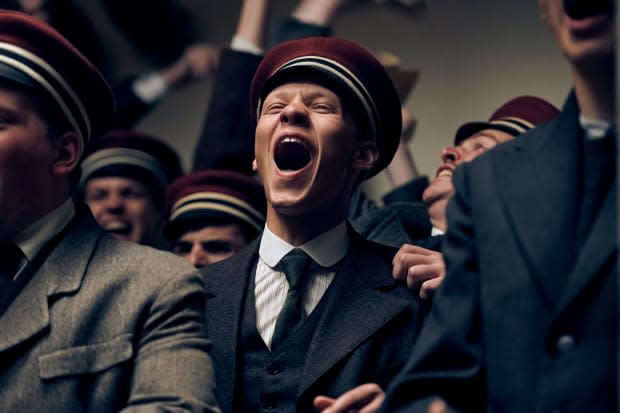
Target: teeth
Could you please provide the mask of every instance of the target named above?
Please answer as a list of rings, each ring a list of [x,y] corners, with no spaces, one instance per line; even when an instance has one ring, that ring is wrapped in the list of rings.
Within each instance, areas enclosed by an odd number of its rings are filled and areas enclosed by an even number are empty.
[[[108,231],[119,232],[128,231],[130,226],[126,223],[118,221],[111,221],[113,222],[109,222],[105,225],[104,229]]]
[[[448,170],[443,170],[436,176],[441,177],[452,177],[452,171]]]

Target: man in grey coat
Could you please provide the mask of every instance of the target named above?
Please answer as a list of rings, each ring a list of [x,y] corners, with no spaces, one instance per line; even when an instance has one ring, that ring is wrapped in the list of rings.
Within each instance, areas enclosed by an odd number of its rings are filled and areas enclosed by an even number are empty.
[[[57,412],[176,411],[219,412],[214,397],[214,379],[204,326],[204,286],[190,265],[168,253],[118,240],[99,227],[86,207],[73,202],[72,196],[79,178],[80,160],[88,140],[103,133],[113,113],[113,99],[107,83],[93,65],[64,38],[46,24],[25,14],[0,10],[0,407],[3,412]]]

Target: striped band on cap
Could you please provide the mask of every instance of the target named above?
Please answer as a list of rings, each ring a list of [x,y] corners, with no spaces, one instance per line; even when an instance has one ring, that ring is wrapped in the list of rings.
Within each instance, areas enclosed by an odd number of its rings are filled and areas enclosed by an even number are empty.
[[[247,223],[253,228],[258,231],[262,230],[265,220],[264,215],[253,207],[248,203],[236,197],[218,192],[196,192],[181,198],[172,206],[169,221],[172,222],[178,219],[182,219],[186,215],[190,215],[195,212],[199,212],[208,210],[220,212],[236,217]]]
[[[115,147],[113,148],[102,149],[93,153],[82,162],[82,170],[81,185],[83,186],[88,179],[96,172],[110,166],[124,165],[138,167],[147,171],[154,175],[163,188],[166,188],[169,183],[169,179],[167,175],[164,171],[164,167],[158,159],[144,151],[130,148],[125,148]]]
[[[498,126],[503,126],[507,128],[515,130],[519,134],[523,133],[536,126],[532,123],[523,119],[515,117],[507,117],[495,120],[489,122],[490,124]]]
[[[370,124],[371,132],[370,136],[373,142],[377,142],[380,126],[380,116],[374,102],[365,86],[356,75],[344,66],[332,59],[320,56],[311,55],[309,56],[302,56],[291,60],[276,69],[270,77],[273,77],[290,69],[303,67],[309,69],[314,69],[327,75],[336,80],[350,91],[355,96],[366,112]],[[263,102],[262,99],[258,99],[257,118],[259,118]]]
[[[15,45],[4,42],[0,42],[0,63],[4,64],[25,74],[51,96],[76,132],[80,134],[86,143],[91,138],[91,123],[84,105],[82,101],[62,75],[46,62],[38,56],[27,50]]]

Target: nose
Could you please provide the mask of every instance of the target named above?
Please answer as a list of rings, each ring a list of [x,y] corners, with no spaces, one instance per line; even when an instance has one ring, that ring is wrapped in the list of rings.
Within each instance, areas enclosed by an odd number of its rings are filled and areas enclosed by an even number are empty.
[[[203,249],[200,243],[194,243],[190,252],[186,257],[191,264],[196,268],[200,268],[204,267],[208,264],[207,255]]]
[[[454,146],[452,146],[443,148],[441,155],[441,158],[444,163],[450,163],[456,165],[461,162],[463,156],[460,149]]]
[[[300,126],[305,126],[309,124],[308,115],[302,103],[297,100],[291,102],[281,111],[280,116],[280,120],[282,123],[295,125]]]
[[[119,194],[110,194],[105,198],[105,202],[104,205],[106,210],[109,211],[120,211],[123,209],[124,205],[124,201],[123,197]]]

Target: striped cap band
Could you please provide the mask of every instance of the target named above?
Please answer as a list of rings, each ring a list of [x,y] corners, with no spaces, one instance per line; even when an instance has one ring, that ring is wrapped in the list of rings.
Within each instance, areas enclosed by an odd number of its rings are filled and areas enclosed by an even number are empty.
[[[217,192],[197,192],[181,198],[172,206],[169,221],[172,222],[192,213],[203,211],[215,211],[225,213],[242,220],[258,231],[262,230],[265,220],[265,216],[250,205],[250,204],[236,197]]]
[[[91,138],[91,124],[83,103],[79,97],[64,78],[51,66],[41,58],[29,51],[18,46],[4,42],[0,42],[0,63],[7,65],[7,66],[27,75],[33,81],[51,96],[76,132],[80,134],[86,143]]]
[[[349,91],[353,93],[367,114],[371,129],[371,138],[373,142],[377,142],[377,138],[379,134],[380,122],[380,118],[379,113],[368,91],[359,78],[343,65],[331,59],[320,56],[302,56],[291,60],[276,69],[270,77],[272,78],[279,73],[281,73],[293,68],[310,68],[326,74],[345,86]],[[259,98],[257,110],[257,119],[259,118],[263,102]]]
[[[530,129],[534,128],[535,126],[534,124],[526,120],[520,118],[514,117],[507,117],[499,119],[488,122],[492,125],[501,126],[512,129],[516,130],[520,134],[525,132]]]
[[[82,163],[82,170],[81,185],[83,186],[90,176],[102,169],[109,166],[124,165],[138,167],[147,171],[154,175],[163,188],[167,187],[169,183],[169,179],[164,171],[164,167],[158,159],[140,150],[128,148],[109,148],[96,151],[86,158]]]

